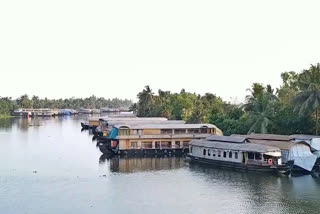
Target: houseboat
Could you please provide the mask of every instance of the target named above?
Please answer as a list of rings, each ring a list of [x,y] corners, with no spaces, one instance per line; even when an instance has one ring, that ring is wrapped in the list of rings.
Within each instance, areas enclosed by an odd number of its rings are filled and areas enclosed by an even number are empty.
[[[211,135],[223,135],[222,131],[212,124],[150,124],[130,125],[124,124],[126,125],[117,125],[112,128],[107,137],[99,141],[98,145],[102,153],[107,154],[134,155],[145,155],[152,154],[150,155],[175,154],[186,154],[189,150],[189,142],[194,139],[204,139]]]
[[[312,154],[312,149],[310,145],[306,142],[301,140],[297,140],[293,141],[292,137],[284,135],[264,134],[252,134],[250,135],[240,135],[245,138],[246,138],[248,142],[257,144],[276,147],[280,149],[282,154],[282,159],[283,163],[292,166],[292,173],[310,173],[314,168],[318,157],[314,154]]]
[[[92,110],[90,109],[88,109],[80,108],[78,111],[79,114],[92,114]]]
[[[59,110],[55,109],[43,108],[39,108],[41,109],[19,109],[14,111],[14,116],[32,117],[46,117],[57,116],[59,114]]]
[[[282,164],[281,152],[280,148],[268,146],[250,143],[247,142],[246,138],[238,137],[214,136],[208,137],[210,138],[199,140],[194,140],[190,142],[188,158],[193,162],[197,162],[222,167],[232,168],[244,170],[248,170],[268,172],[278,172],[276,171],[285,172],[290,169],[286,165]]]
[[[13,115],[13,116],[26,117],[30,117],[32,113],[32,109],[16,109],[18,110],[14,110]]]

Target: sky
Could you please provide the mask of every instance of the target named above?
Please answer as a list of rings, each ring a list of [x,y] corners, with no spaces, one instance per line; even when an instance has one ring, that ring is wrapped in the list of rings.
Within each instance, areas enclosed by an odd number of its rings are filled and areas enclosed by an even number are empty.
[[[179,92],[183,87],[187,91],[200,94],[213,93],[228,101],[236,102],[244,98],[253,82],[257,82],[278,87],[282,84],[280,73],[287,71],[299,72],[320,61],[320,1],[274,0],[167,0],[158,1],[150,0],[101,0],[57,0],[53,1],[41,0],[19,0],[11,1],[1,0],[0,5],[0,96],[9,96],[16,98],[23,94],[52,98],[87,97],[93,94],[100,97],[111,98],[115,97],[136,100],[136,95],[148,84],[155,92],[159,89]]]

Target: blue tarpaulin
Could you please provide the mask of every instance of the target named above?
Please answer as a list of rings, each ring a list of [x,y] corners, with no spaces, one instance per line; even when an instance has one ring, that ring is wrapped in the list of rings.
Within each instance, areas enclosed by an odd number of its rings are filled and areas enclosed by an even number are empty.
[[[111,139],[115,139],[117,137],[118,133],[118,129],[116,128],[112,128],[110,132],[109,133],[108,138]]]

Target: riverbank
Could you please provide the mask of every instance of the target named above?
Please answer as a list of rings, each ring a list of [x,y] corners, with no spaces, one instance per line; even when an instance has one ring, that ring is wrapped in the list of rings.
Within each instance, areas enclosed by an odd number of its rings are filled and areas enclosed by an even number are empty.
[[[0,119],[14,118],[13,117],[15,116],[3,114],[0,114]]]

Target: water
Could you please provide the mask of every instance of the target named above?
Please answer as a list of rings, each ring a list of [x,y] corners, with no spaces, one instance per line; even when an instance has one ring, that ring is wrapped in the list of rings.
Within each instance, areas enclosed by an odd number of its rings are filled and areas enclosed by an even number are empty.
[[[311,176],[290,177],[213,168],[195,164],[189,164],[182,158],[138,158],[105,160],[96,145],[87,131],[80,132],[80,123],[84,118],[74,117],[70,118],[18,119],[0,120],[0,214],[11,214],[28,213],[32,214],[45,213],[122,213],[126,214],[155,213],[184,213],[277,213],[320,213],[320,178],[315,178]]]

